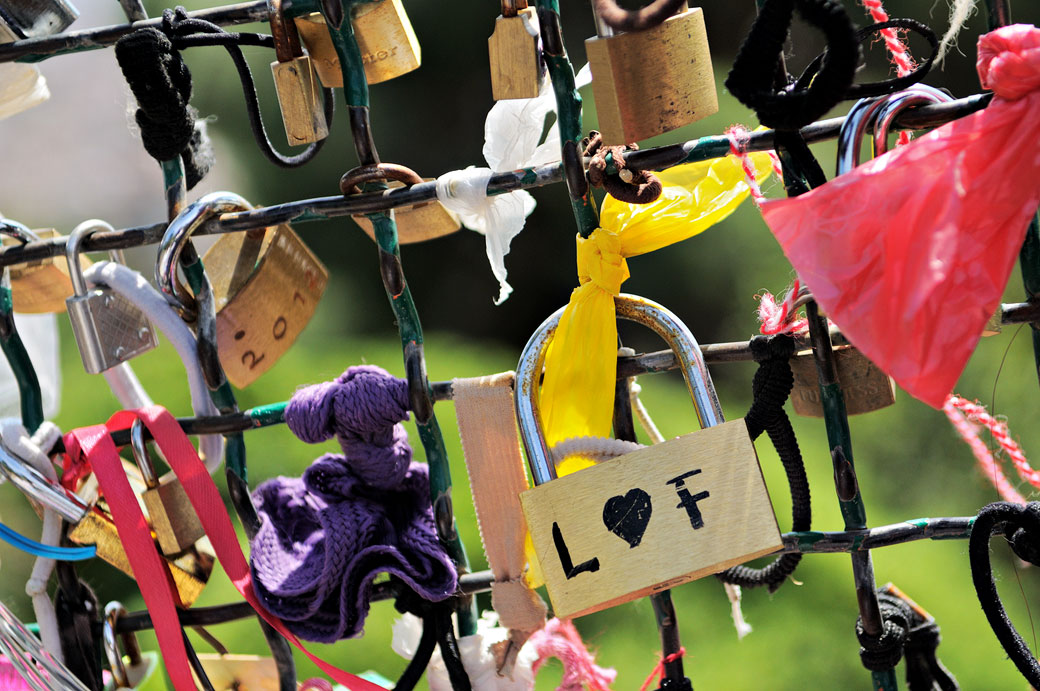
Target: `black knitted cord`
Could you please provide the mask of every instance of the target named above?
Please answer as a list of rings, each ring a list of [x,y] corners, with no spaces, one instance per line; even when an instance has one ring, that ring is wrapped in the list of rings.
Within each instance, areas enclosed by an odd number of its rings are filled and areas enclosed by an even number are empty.
[[[439,646],[452,688],[456,691],[472,691],[472,686],[461,659],[461,655],[455,635],[451,616],[457,604],[456,596],[436,603],[425,600],[400,579],[392,576],[390,580],[395,597],[395,609],[402,613],[410,613],[423,619],[423,631],[417,651],[395,686],[395,691],[411,691],[420,679],[429,662],[435,646]]]
[[[862,665],[870,671],[883,671],[893,669],[902,658],[903,650],[913,618],[913,613],[909,605],[901,599],[883,592],[878,592],[878,602],[884,624],[882,634],[875,636],[865,632],[860,618],[856,624],[856,635],[861,647],[860,654]]]
[[[66,666],[90,691],[103,691],[102,670],[97,652],[101,627],[99,602],[90,587],[79,579],[71,562],[57,561],[56,566],[59,584],[55,594],[54,602],[62,651]]]
[[[783,464],[790,487],[792,502],[792,529],[797,532],[811,529],[811,497],[802,457],[791,423],[783,406],[793,388],[793,377],[789,361],[795,350],[794,340],[788,334],[770,337],[757,336],[750,341],[751,352],[759,365],[753,380],[753,402],[745,418],[752,441],[763,433],[767,432]],[[766,585],[770,592],[775,592],[795,570],[801,559],[801,553],[782,554],[766,567],[759,569],[743,566],[736,566],[717,574],[717,578],[727,583],[751,588]]]
[[[795,130],[814,122],[842,100],[852,83],[859,60],[860,48],[852,22],[844,8],[833,0],[766,0],[748,34],[741,45],[725,84],[731,93],[742,103],[756,112],[761,124],[779,130]],[[826,38],[827,48],[820,70],[808,88],[776,92],[773,84],[795,9],[806,22],[822,31]]]
[[[982,608],[993,630],[1005,651],[1032,687],[1040,689],[1040,665],[1010,620],[1001,602],[993,577],[989,551],[989,542],[996,529],[1012,536],[1016,554],[1035,556],[1040,538],[1040,502],[1031,502],[1025,506],[1004,502],[998,502],[982,507],[973,525],[968,548],[973,582]]]
[[[180,157],[184,162],[187,186],[190,190],[202,179],[213,163],[212,151],[196,120],[197,112],[188,105],[193,90],[190,72],[168,36],[158,29],[147,27],[122,37],[115,45],[116,59],[139,105],[135,115],[146,151],[160,162]]]

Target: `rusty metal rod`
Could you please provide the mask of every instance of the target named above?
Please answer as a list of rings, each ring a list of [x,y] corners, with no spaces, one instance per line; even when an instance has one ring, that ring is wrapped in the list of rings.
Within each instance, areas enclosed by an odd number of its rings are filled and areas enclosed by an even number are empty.
[[[436,200],[436,182],[425,182],[414,186],[358,195],[311,198],[224,215],[203,225],[193,234],[204,235],[245,231],[288,222],[300,223],[374,212]],[[706,160],[729,154],[729,140],[724,136],[712,136],[678,144],[630,152],[625,157],[629,165],[646,168],[662,169],[685,162]],[[969,114],[982,108],[989,102],[990,94],[980,94],[952,102],[909,109],[896,121],[899,128],[914,129],[935,126]],[[129,248],[157,243],[166,229],[165,222],[91,235],[82,245],[85,253]],[[562,181],[561,164],[557,163],[493,175],[488,184],[488,194],[498,194],[521,189],[530,189]],[[0,249],[0,267],[64,255],[65,238],[57,238]],[[810,142],[822,141],[836,136],[844,119],[835,117],[803,128],[803,136]],[[770,150],[773,145],[773,131],[751,133],[749,147],[753,151]],[[17,44],[0,45],[0,57],[8,46]]]

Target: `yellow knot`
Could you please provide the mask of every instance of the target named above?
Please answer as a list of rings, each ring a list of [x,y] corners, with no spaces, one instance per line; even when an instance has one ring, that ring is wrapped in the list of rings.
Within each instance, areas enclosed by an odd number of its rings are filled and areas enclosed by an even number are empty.
[[[584,286],[590,281],[611,295],[618,295],[622,284],[630,275],[625,258],[622,253],[622,243],[619,235],[603,228],[597,228],[587,239],[577,236],[577,264],[579,283]]]

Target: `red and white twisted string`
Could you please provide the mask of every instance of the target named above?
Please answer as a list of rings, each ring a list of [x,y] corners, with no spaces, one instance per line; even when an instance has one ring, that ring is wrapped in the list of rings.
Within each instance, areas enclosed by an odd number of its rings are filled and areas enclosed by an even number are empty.
[[[881,35],[890,54],[892,63],[896,66],[897,75],[901,77],[909,75],[913,70],[915,65],[907,47],[895,29],[888,28],[880,31]],[[889,21],[890,17],[883,7],[882,0],[861,0],[862,5],[867,9],[874,22],[880,23]],[[897,146],[901,146],[910,142],[910,132],[904,131],[899,134]]]
[[[743,125],[736,124],[728,128],[725,133],[729,141],[731,154],[739,160],[752,198],[756,205],[760,205],[765,199],[756,178],[756,169],[748,151],[748,144],[750,133]],[[771,160],[773,172],[782,180],[783,173],[779,158],[773,151],[769,152]]]
[[[979,425],[986,428],[1000,447],[1011,460],[1021,478],[1036,489],[1040,489],[1040,472],[1031,467],[1018,443],[1012,438],[1006,424],[990,415],[980,403],[967,400],[952,393],[944,403],[943,410],[964,440],[971,448],[984,474],[994,485],[1000,494],[1006,501],[1024,504],[1026,500],[1011,484],[1002,471],[987,445],[979,437]]]

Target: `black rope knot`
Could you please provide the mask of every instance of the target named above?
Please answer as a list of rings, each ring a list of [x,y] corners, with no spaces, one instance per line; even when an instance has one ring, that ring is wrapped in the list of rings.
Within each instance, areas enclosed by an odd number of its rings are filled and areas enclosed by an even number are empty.
[[[184,8],[178,7],[176,13],[170,10],[163,11],[162,31],[155,28],[143,28],[125,36],[116,43],[115,50],[118,63],[139,107],[135,115],[146,151],[160,162],[181,157],[184,163],[188,190],[194,187],[206,174],[213,162],[212,150],[201,123],[197,121],[197,112],[189,104],[192,91],[191,73],[170,38],[179,34],[178,24],[187,18]]]
[[[752,440],[767,432],[783,464],[790,487],[792,502],[792,530],[805,531],[811,528],[811,495],[800,450],[784,405],[793,387],[793,376],[789,361],[795,352],[795,341],[790,335],[782,334],[774,336],[757,336],[751,339],[749,346],[754,358],[759,364],[752,383],[753,401],[745,419]],[[802,557],[799,553],[782,554],[762,570],[740,565],[723,571],[717,577],[724,582],[743,587],[767,586],[770,592],[775,592],[795,570]]]
[[[1015,554],[1022,560],[1040,567],[1040,534],[1033,533],[1018,521],[1006,523],[1004,534]],[[1031,513],[1035,516],[1040,516],[1040,502],[1031,502],[1023,508],[1023,512]]]
[[[861,661],[865,668],[871,671],[882,671],[892,669],[898,664],[902,657],[913,615],[909,605],[897,597],[882,592],[877,595],[883,620],[883,629],[880,635],[865,632],[861,617],[856,624],[856,635],[861,647],[860,652]]]

